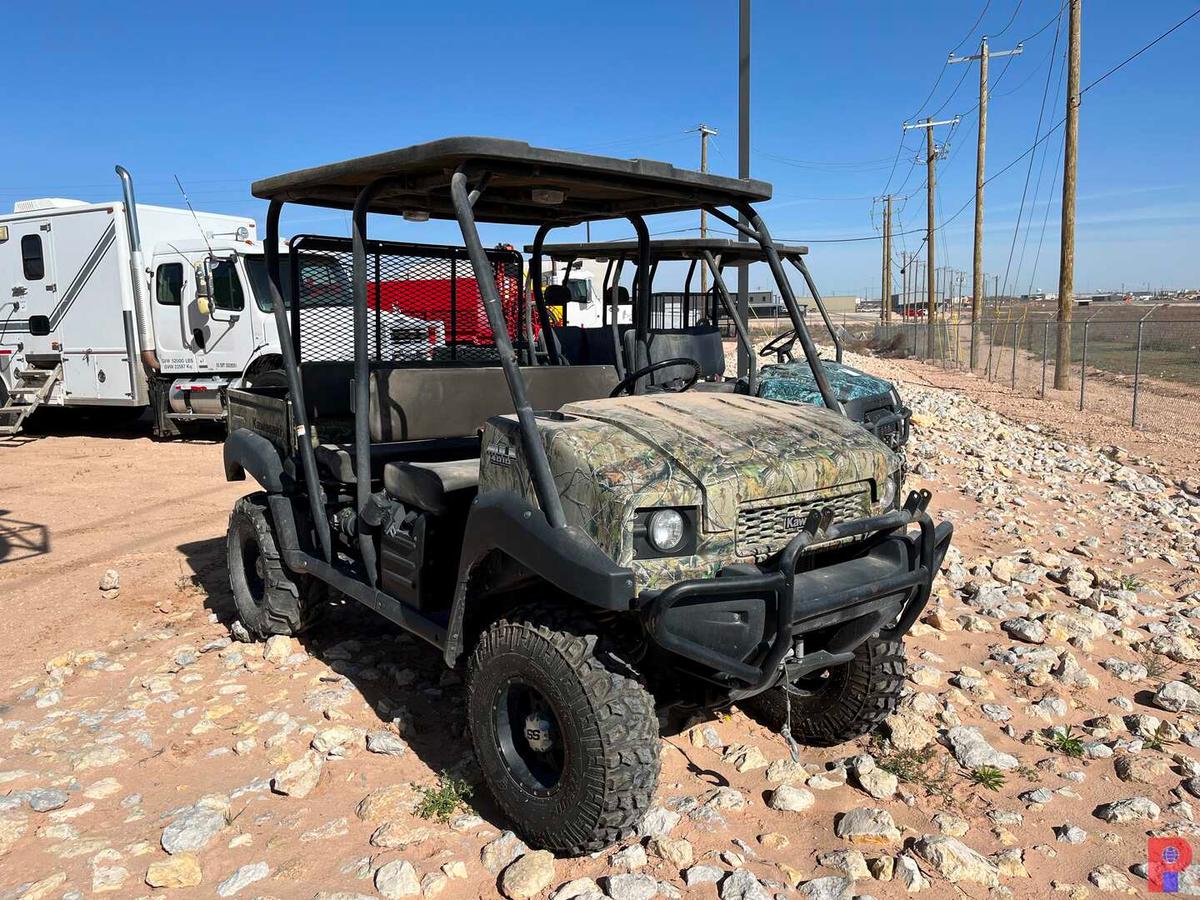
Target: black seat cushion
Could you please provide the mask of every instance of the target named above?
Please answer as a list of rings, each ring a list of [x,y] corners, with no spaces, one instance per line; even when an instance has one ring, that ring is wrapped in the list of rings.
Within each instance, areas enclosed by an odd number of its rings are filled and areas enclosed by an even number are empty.
[[[617,350],[611,326],[584,327],[567,325],[551,328],[550,332],[557,345],[561,357],[574,366],[585,365],[606,365],[615,366]],[[624,333],[632,326],[622,323],[618,328],[619,333]]]
[[[696,361],[700,367],[700,377],[704,379],[723,376],[725,369],[724,349],[719,329],[715,326],[704,325],[680,329],[652,331],[648,337],[649,364],[675,358],[688,358]],[[648,384],[662,384],[678,379],[691,377],[691,368],[686,366],[673,366],[654,373],[649,380]],[[630,372],[638,367],[634,364],[636,333],[632,329],[623,335],[624,348]]]
[[[478,488],[480,458],[438,462],[404,462],[388,463],[384,468],[384,485],[388,494],[400,501],[433,513],[443,513],[456,506],[470,501]]]

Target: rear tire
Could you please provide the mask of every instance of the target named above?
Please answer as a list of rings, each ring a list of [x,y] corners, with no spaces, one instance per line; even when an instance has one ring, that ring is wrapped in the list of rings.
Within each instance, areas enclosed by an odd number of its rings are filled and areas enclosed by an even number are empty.
[[[259,492],[239,498],[231,513],[227,537],[227,557],[231,588],[239,619],[252,636],[261,639],[274,635],[296,635],[310,625],[325,594],[324,584],[310,577],[295,575],[283,565],[274,535],[265,493]]]
[[[792,735],[798,742],[813,746],[833,746],[853,740],[872,731],[896,709],[901,694],[905,669],[904,641],[871,637],[858,648],[852,661],[807,677],[796,686],[807,693],[791,696]],[[783,687],[777,686],[742,703],[747,711],[774,730],[782,730],[787,720],[787,695]]]
[[[596,625],[544,609],[532,608],[512,613],[483,632],[470,661],[468,672],[468,715],[474,748],[485,779],[499,805],[530,844],[573,856],[601,849],[632,835],[652,801],[660,770],[658,724],[653,700],[636,677],[596,633]]]
[[[249,376],[245,379],[249,387],[256,388],[288,388],[289,384],[286,373],[283,369],[274,368],[264,370]]]

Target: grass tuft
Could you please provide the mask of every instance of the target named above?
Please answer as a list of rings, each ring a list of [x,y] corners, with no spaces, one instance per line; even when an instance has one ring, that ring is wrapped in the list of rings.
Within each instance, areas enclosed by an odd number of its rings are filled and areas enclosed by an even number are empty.
[[[467,802],[474,791],[466,781],[452,777],[446,772],[442,772],[437,786],[431,787],[427,786],[417,787],[422,796],[416,812],[420,818],[431,819],[444,823],[450,820],[459,810],[467,807]]]
[[[1005,775],[1000,769],[994,766],[984,765],[973,770],[970,774],[971,781],[975,784],[992,791],[997,791],[1005,784]]]

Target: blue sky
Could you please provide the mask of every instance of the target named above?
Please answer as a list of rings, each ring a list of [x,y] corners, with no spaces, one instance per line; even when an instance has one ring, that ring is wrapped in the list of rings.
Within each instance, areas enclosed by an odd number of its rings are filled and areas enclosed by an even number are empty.
[[[530,0],[526,3],[160,4],[152,17],[135,3],[24,5],[6,18],[6,121],[0,146],[0,209],[23,197],[54,195],[100,200],[118,195],[111,166],[120,161],[134,173],[141,201],[178,205],[173,175],[180,176],[198,209],[262,216],[263,206],[249,195],[249,182],[259,177],[453,134],[488,134],[619,156],[642,156],[697,167],[699,121],[720,129],[709,156],[712,170],[736,175],[736,1],[579,3]],[[1059,73],[1066,26],[1052,57],[1058,0],[803,3],[755,0],[753,30],[752,175],[773,182],[776,197],[765,209],[776,236],[812,242],[811,265],[827,293],[878,293],[880,244],[831,240],[877,235],[879,210],[871,199],[885,190],[911,194],[924,183],[923,163],[912,168],[921,134],[911,131],[900,150],[901,123],[919,113],[965,114],[937,176],[942,219],[962,210],[939,235],[938,264],[969,270],[973,187],[977,69],[942,65],[951,49],[973,53],[983,32],[999,50],[1029,36],[1022,57],[993,61],[987,170],[994,174],[1031,146],[1052,61],[1043,131],[1063,116]],[[1200,286],[1199,17],[1085,95],[1080,117],[1077,284],[1081,289]],[[1022,211],[1028,157],[988,185],[986,269],[1009,279],[1010,290],[1055,289],[1058,249],[1060,128],[1036,152]],[[1194,0],[1158,0],[1133,6],[1109,1],[1084,4],[1082,81],[1085,85],[1193,10]],[[923,189],[899,207],[897,251],[920,245],[925,206]],[[346,233],[344,215],[305,209],[285,220],[285,230]],[[415,240],[454,240],[450,225],[389,226],[388,234]],[[693,216],[652,220],[652,231],[694,226]],[[614,224],[594,227],[593,237],[624,236],[629,228]],[[525,241],[524,229],[485,233],[486,239]],[[1012,244],[1019,210],[1025,225]],[[1048,200],[1048,224],[1037,251]]]

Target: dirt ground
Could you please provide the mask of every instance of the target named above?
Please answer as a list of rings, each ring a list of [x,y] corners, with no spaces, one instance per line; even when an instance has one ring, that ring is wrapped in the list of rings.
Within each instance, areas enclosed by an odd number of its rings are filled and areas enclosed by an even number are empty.
[[[262,645],[227,644],[230,599],[224,568],[224,534],[230,506],[253,485],[224,482],[219,441],[152,442],[145,430],[78,434],[59,428],[0,445],[0,606],[7,614],[0,664],[0,790],[55,787],[72,796],[68,806],[11,820],[8,844],[0,827],[0,897],[151,894],[143,880],[151,862],[170,860],[159,847],[163,828],[195,804],[220,806],[228,823],[199,856],[204,875],[200,885],[171,892],[180,896],[211,897],[219,881],[261,862],[270,878],[245,889],[244,896],[312,897],[320,891],[376,896],[370,876],[382,863],[412,860],[426,897],[495,897],[497,875],[481,864],[481,851],[507,827],[484,793],[476,792],[473,816],[440,827],[411,816],[412,785],[433,785],[439,772],[469,769],[458,681],[433,651],[369,618],[346,614],[298,644],[285,660],[264,660]],[[998,853],[1020,841],[1028,874],[1005,879],[1016,897],[1048,894],[1051,882],[1082,885],[1090,869],[1109,860],[1123,870],[1142,857],[1140,826],[1104,825],[1088,815],[1096,804],[1151,789],[1094,774],[1074,791],[1070,813],[1025,806],[1023,825],[985,817],[996,808],[1022,809],[1017,792],[1039,784],[1015,778],[994,798],[949,773],[941,792],[904,787],[894,800],[878,801],[845,785],[817,792],[814,806],[802,815],[768,809],[762,768],[738,771],[731,748],[747,744],[777,763],[788,755],[780,738],[740,713],[715,720],[706,743],[697,731],[665,736],[659,802],[664,809],[695,810],[684,801],[697,796],[716,818],[687,816],[672,836],[690,841],[697,862],[752,869],[766,883],[780,885],[833,874],[818,852],[848,847],[833,836],[833,822],[853,806],[885,806],[908,836],[937,831],[930,822],[947,811],[972,823],[965,841],[983,853]],[[1008,474],[1032,496],[1021,508],[1021,531],[998,529],[993,504],[975,491],[976,461],[957,457],[914,485],[934,489],[939,514],[957,521],[956,544],[964,561],[1029,550],[1066,552],[1087,534],[1115,543],[1115,533],[1085,511],[1103,505],[1105,493],[1089,481],[1065,508],[1036,494],[1037,474]],[[863,365],[915,383],[954,386],[1017,423],[1040,422],[1079,439],[1119,444],[1174,469],[1186,462],[1177,448],[1091,427],[1049,406],[1006,399],[1002,390],[910,362],[870,360]],[[401,731],[411,749],[396,758],[357,750],[323,760],[319,786],[304,799],[271,794],[267,782],[283,765],[306,758],[308,740],[339,723],[366,734]],[[983,664],[998,635],[922,626],[910,643],[909,662],[960,676]],[[1042,723],[1020,710],[1004,734],[967,704],[960,715],[1012,753],[1028,753],[1016,737]],[[595,859],[558,860],[552,884],[619,872],[604,853]],[[802,751],[808,774],[836,770],[838,760],[871,746],[866,740],[845,747]],[[922,897],[983,897],[985,886],[933,880]],[[1108,677],[1077,708],[1103,712],[1102,698],[1134,691]],[[1070,818],[1095,833],[1087,844],[1055,843],[1055,830]],[[883,897],[908,896],[900,884],[864,878],[855,891]],[[679,868],[654,857],[641,869],[679,890]],[[120,593],[115,599],[102,599],[97,584],[108,567],[120,571]],[[400,846],[378,837],[384,820],[399,822]],[[1161,559],[1140,568],[1146,580],[1167,578]],[[1010,704],[1043,695],[1014,683]],[[868,858],[900,850],[860,843]],[[687,896],[716,897],[710,884],[689,890]],[[1062,520],[1073,523],[1070,538],[1052,530]],[[1062,765],[1038,767],[1055,783]],[[931,431],[923,437],[946,444],[946,434]],[[942,585],[939,600],[954,609]]]

